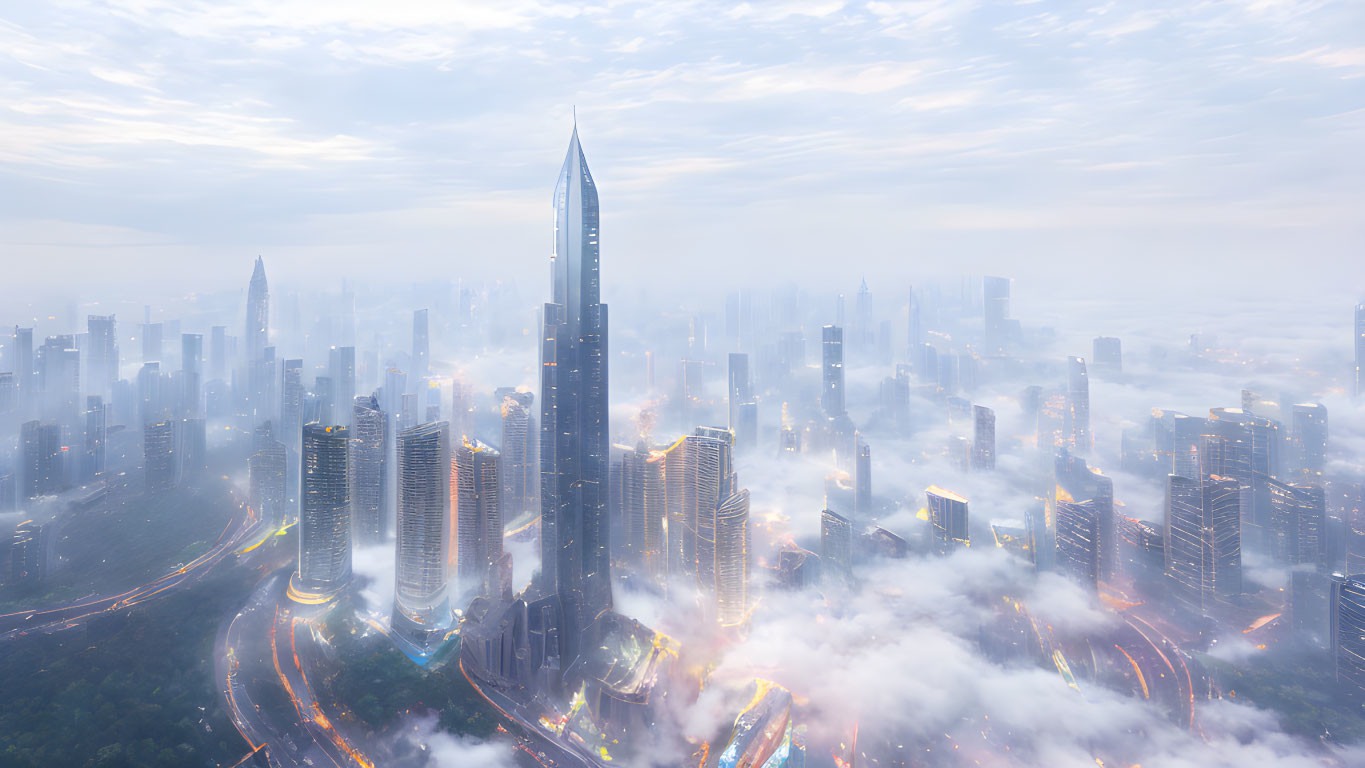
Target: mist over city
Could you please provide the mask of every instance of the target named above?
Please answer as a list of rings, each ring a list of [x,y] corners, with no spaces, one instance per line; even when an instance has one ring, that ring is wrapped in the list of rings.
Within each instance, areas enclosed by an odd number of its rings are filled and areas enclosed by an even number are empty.
[[[1115,3],[828,2],[362,3],[69,1],[0,9],[0,555],[0,766],[691,768],[1365,766],[1365,165],[1365,11],[1343,2]]]

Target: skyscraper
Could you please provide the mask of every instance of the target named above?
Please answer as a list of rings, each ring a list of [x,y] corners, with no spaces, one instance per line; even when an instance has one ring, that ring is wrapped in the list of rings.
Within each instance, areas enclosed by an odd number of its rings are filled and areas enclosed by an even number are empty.
[[[1335,573],[1331,578],[1330,617],[1330,640],[1337,681],[1358,692],[1365,691],[1365,576]]]
[[[358,543],[371,544],[383,541],[387,534],[387,521],[385,517],[386,464],[388,452],[388,420],[374,395],[354,397],[352,412],[352,453],[350,466],[352,515]]]
[[[87,392],[107,397],[110,393],[113,383],[119,379],[119,354],[115,315],[89,315],[87,322]]]
[[[18,392],[19,402],[22,408],[33,402],[35,386],[34,377],[35,368],[34,363],[33,329],[15,326],[10,338],[10,359],[14,367],[15,383]]]
[[[1357,397],[1365,393],[1365,381],[1362,377],[1362,369],[1365,365],[1365,303],[1359,303],[1355,306],[1354,319],[1354,345],[1355,357],[1354,380],[1354,392]]]
[[[420,309],[413,312],[412,347],[411,355],[412,359],[413,385],[418,388],[429,374],[429,361],[430,347],[429,340],[428,309]]]
[[[182,334],[181,380],[180,405],[180,416],[185,417],[196,417],[202,415],[201,403],[203,366],[203,334],[187,334]]]
[[[60,492],[64,485],[64,478],[59,425],[30,420],[22,425],[20,438],[23,463],[21,477],[20,498],[32,499]]]
[[[1316,403],[1302,403],[1292,405],[1291,446],[1292,471],[1302,479],[1311,482],[1321,477],[1326,461],[1328,438],[1328,417],[1327,410],[1323,405]]]
[[[870,447],[866,441],[861,435],[856,435],[855,441],[854,486],[855,490],[854,499],[854,509],[856,517],[865,523],[872,511],[872,477]]]
[[[828,509],[821,511],[821,569],[824,574],[846,578],[851,575],[853,552],[853,525],[848,519]]]
[[[666,452],[649,449],[643,441],[634,450],[625,452],[622,461],[622,533],[625,538],[626,558],[646,577],[661,585],[665,583],[667,571],[665,524],[666,515],[665,480]]]
[[[258,427],[258,448],[248,459],[249,486],[251,504],[268,526],[283,525],[289,513],[286,508],[287,452],[283,443],[273,437],[270,422]]]
[[[395,599],[392,624],[401,631],[421,633],[448,625],[451,617],[448,594],[451,509],[450,478],[450,432],[447,422],[434,422],[406,429],[397,436],[398,481]],[[383,416],[376,408],[369,412]]]
[[[554,194],[554,249],[551,256],[552,276],[551,302],[544,305],[541,357],[541,457],[542,495],[540,591],[557,596],[562,620],[561,655],[566,667],[578,657],[589,623],[612,606],[607,510],[609,448],[607,352],[608,311],[600,299],[599,208],[597,191],[581,148],[575,126]]]
[[[457,590],[460,595],[482,595],[489,566],[499,560],[503,553],[503,518],[499,500],[500,487],[498,452],[479,442],[466,440],[455,449],[451,470],[452,517],[455,521],[454,544],[456,548]]]
[[[176,453],[175,427],[177,423],[168,419],[156,422],[149,422],[144,427],[144,464],[147,489],[164,489],[174,487],[178,481],[179,462]]]
[[[715,540],[716,513],[721,503],[737,491],[733,460],[733,434],[726,430],[713,427],[698,427],[686,441],[686,478],[683,489],[684,505],[686,509],[686,521],[683,535],[693,537],[695,558],[694,567],[698,584],[704,591],[714,594],[716,583]]]
[[[325,602],[347,585],[352,573],[352,538],[348,475],[348,433],[344,428],[311,423],[304,426],[302,440],[302,506],[299,526],[300,548],[297,570],[290,586],[290,597],[305,602]]]
[[[992,351],[997,351],[1004,345],[1009,331],[1010,297],[1010,282],[1008,278],[986,276],[983,280],[983,312],[986,344]]]
[[[503,465],[500,473],[503,485],[501,497],[502,510],[506,520],[515,521],[539,507],[535,504],[539,491],[538,453],[538,433],[535,419],[531,411],[533,397],[531,393],[514,392],[505,396],[501,408],[501,458]]]
[[[345,407],[347,403],[353,403],[356,396],[356,356],[354,347],[345,346],[341,347],[332,347],[329,351],[329,370],[332,389],[332,399],[336,406],[338,421],[348,426],[352,426],[351,419],[353,414]]]
[[[1089,388],[1085,361],[1077,357],[1068,357],[1068,378],[1066,428],[1069,440],[1077,454],[1083,456],[1088,455],[1092,445],[1090,426]]]
[[[265,347],[269,345],[269,291],[262,258],[259,255],[255,262],[248,290],[245,331],[245,342],[248,361],[252,362],[263,359]]]
[[[939,555],[946,555],[957,549],[970,546],[970,539],[968,521],[968,499],[938,486],[931,486],[926,490],[932,547]]]
[[[1099,531],[1099,512],[1093,499],[1079,502],[1059,500],[1056,506],[1056,563],[1059,569],[1089,590],[1098,590],[1101,551]]]
[[[991,408],[980,405],[973,405],[973,416],[972,469],[992,471],[995,467],[995,450],[996,446],[995,431],[995,414]]]
[[[1097,374],[1110,377],[1118,376],[1122,371],[1122,356],[1121,339],[1113,337],[1096,337],[1092,344],[1092,363]]]
[[[737,625],[743,621],[748,608],[748,586],[750,562],[750,542],[748,526],[749,512],[749,491],[745,489],[733,494],[719,504],[715,513],[715,590],[718,621],[725,626]]]
[[[1177,595],[1200,610],[1207,610],[1213,601],[1233,597],[1241,592],[1241,530],[1239,485],[1235,479],[1207,475],[1201,480],[1171,474],[1167,479],[1165,541],[1165,571],[1176,586]]]
[[[1312,564],[1326,564],[1327,558],[1326,523],[1326,502],[1323,488],[1315,485],[1293,485],[1270,479],[1267,483],[1269,495],[1269,552],[1276,562],[1287,565]]]
[[[106,470],[107,414],[108,407],[100,395],[88,395],[86,401],[84,439],[82,457],[81,480],[85,482],[102,476]]]
[[[821,404],[826,417],[835,418],[845,413],[843,357],[843,332],[839,326],[827,325],[822,328],[822,385]]]
[[[744,448],[752,447],[740,441],[741,405],[751,402],[752,396],[749,369],[749,357],[747,353],[730,353],[728,357],[728,374],[727,399],[729,417],[728,422],[730,429],[736,433],[737,443]]]

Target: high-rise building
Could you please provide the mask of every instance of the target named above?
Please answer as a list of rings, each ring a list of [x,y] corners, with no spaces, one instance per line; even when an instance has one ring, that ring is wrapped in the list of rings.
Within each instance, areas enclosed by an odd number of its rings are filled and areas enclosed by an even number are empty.
[[[715,591],[718,621],[725,626],[737,625],[745,619],[748,606],[748,587],[750,563],[749,510],[749,491],[745,489],[737,492],[721,502],[715,511]]]
[[[1089,386],[1085,361],[1077,357],[1068,357],[1068,380],[1066,422],[1066,430],[1069,441],[1079,455],[1087,456],[1092,446],[1090,427]]]
[[[1099,512],[1096,503],[1092,500],[1078,502],[1059,500],[1056,505],[1056,564],[1061,571],[1090,590],[1098,590],[1101,548],[1099,534]]]
[[[435,422],[409,428],[398,435],[398,492],[396,522],[396,572],[393,626],[401,631],[422,633],[447,626],[451,618],[448,590],[450,570],[448,566],[451,521],[450,464],[451,451],[449,425],[445,422]],[[382,415],[376,408],[370,412]]]
[[[730,353],[728,357],[728,384],[727,388],[729,417],[728,424],[731,430],[736,432],[738,446],[746,449],[752,446],[744,445],[738,440],[741,419],[740,412],[741,405],[750,402],[753,398],[749,369],[749,357],[747,353]]]
[[[87,399],[82,460],[81,481],[86,482],[103,476],[106,468],[107,407],[100,395],[88,395]]]
[[[148,422],[144,427],[144,468],[147,489],[165,489],[173,487],[178,483],[179,471],[179,459],[176,449],[176,421],[162,420],[155,422]]]
[[[195,417],[202,416],[203,350],[203,334],[187,334],[182,334],[181,379],[181,390],[179,394],[180,412],[181,417]]]
[[[22,498],[32,499],[58,493],[65,487],[59,424],[43,423],[37,421],[29,421],[22,424],[20,438],[23,464],[21,475],[20,494]]]
[[[387,535],[387,524],[385,506],[388,445],[388,420],[374,395],[354,397],[352,412],[352,453],[350,465],[352,517],[358,543],[373,544],[383,541]]]
[[[249,483],[251,504],[268,526],[276,526],[286,523],[289,512],[286,505],[287,452],[283,443],[273,437],[271,422],[265,422],[256,432],[256,451],[248,458]]]
[[[280,403],[280,427],[279,436],[282,442],[292,451],[297,454],[300,450],[302,435],[304,399],[305,391],[302,378],[302,359],[288,359],[284,361]]]
[[[1362,369],[1365,365],[1365,303],[1359,303],[1355,305],[1354,320],[1354,349],[1355,353],[1354,386],[1354,392],[1357,397],[1365,393],[1365,381],[1362,377]]]
[[[1214,601],[1227,599],[1240,594],[1242,586],[1241,557],[1240,486],[1235,479],[1212,475],[1199,480],[1171,474],[1167,480],[1165,533],[1164,537],[1166,574],[1176,586],[1178,596],[1201,610],[1207,610]]]
[[[932,547],[939,555],[946,555],[957,549],[970,546],[968,499],[938,486],[930,486],[926,492]]]
[[[311,423],[304,426],[302,438],[302,501],[299,527],[300,545],[298,565],[290,586],[291,598],[305,602],[324,602],[348,585],[352,572],[352,538],[348,475],[348,432],[341,427]]]
[[[1102,377],[1115,377],[1122,373],[1122,356],[1121,339],[1113,337],[1096,337],[1092,344],[1092,357],[1091,362],[1096,373]]]
[[[986,276],[983,280],[983,312],[986,344],[993,351],[998,351],[1007,339],[1009,331],[1010,303],[1010,280],[1006,278]]]
[[[226,380],[228,368],[227,358],[228,360],[226,326],[216,325],[210,328],[209,357],[209,379],[217,381]]]
[[[1291,442],[1291,458],[1293,462],[1291,469],[1295,475],[1309,482],[1315,481],[1321,477],[1326,461],[1328,438],[1328,415],[1325,406],[1315,403],[1305,403],[1292,405]]]
[[[503,553],[503,517],[500,505],[499,453],[481,442],[466,440],[455,449],[451,470],[452,517],[456,523],[452,542],[456,549],[455,565],[458,576],[457,588],[460,595],[482,595],[489,566],[500,559]]]
[[[853,558],[853,526],[850,520],[828,509],[821,511],[821,569],[824,574],[846,578],[851,575]]]
[[[258,256],[254,264],[248,291],[245,330],[245,340],[248,362],[263,359],[265,349],[269,344],[269,290],[262,258]]]
[[[1329,634],[1337,681],[1357,692],[1365,692],[1365,576],[1335,573],[1331,576],[1330,619]]]
[[[163,355],[163,325],[159,323],[144,323],[140,329],[142,353],[142,363],[161,362]]]
[[[823,411],[828,418],[835,418],[845,413],[845,382],[843,366],[843,329],[833,325],[827,325],[822,328],[822,386],[821,403]]]
[[[627,560],[649,579],[658,584],[664,584],[667,576],[667,563],[665,478],[666,452],[649,449],[643,441],[634,450],[623,453],[621,474],[622,526]]]
[[[15,383],[21,409],[34,401],[35,382],[34,377],[35,368],[34,361],[33,329],[15,326],[9,340],[10,346],[9,358],[14,368]]]
[[[63,425],[73,424],[80,411],[80,357],[74,336],[68,334],[48,337],[37,351],[36,360],[38,375],[38,389],[40,396],[40,415]]]
[[[89,315],[87,321],[87,392],[107,397],[111,393],[113,384],[119,377],[119,351],[115,315]]]
[[[420,386],[429,374],[429,360],[430,350],[428,309],[420,309],[413,312],[412,352],[411,350],[413,381],[414,386]]]
[[[872,512],[872,490],[870,446],[861,435],[856,435],[855,440],[854,486],[854,511],[857,519],[866,523]]]
[[[538,429],[531,409],[534,397],[531,393],[513,392],[504,397],[501,409],[501,458],[503,465],[500,472],[502,481],[501,507],[506,521],[516,521],[538,509],[539,473]]]
[[[350,420],[353,414],[343,406],[348,403],[352,403],[356,396],[356,362],[355,347],[332,347],[329,351],[329,370],[332,389],[332,398],[337,407],[338,421],[348,426],[352,426]]]
[[[1325,494],[1320,486],[1292,485],[1271,478],[1267,483],[1269,498],[1269,552],[1276,562],[1288,565],[1312,564],[1327,565],[1327,551],[1326,530],[1327,518]]]
[[[712,427],[698,427],[686,441],[687,476],[684,486],[684,503],[687,515],[684,534],[694,536],[695,572],[699,586],[708,593],[714,593],[716,573],[715,554],[715,516],[720,504],[737,490],[733,459],[733,434],[724,429]]]
[[[972,468],[976,470],[993,470],[995,466],[996,439],[995,432],[995,414],[991,408],[980,405],[973,405],[973,416]]]
[[[566,666],[578,658],[589,624],[612,606],[609,534],[607,514],[609,448],[607,359],[608,307],[600,301],[599,198],[575,128],[554,194],[554,241],[551,302],[544,305],[541,357],[541,437],[542,541],[541,592],[558,596],[562,626],[560,655]]]

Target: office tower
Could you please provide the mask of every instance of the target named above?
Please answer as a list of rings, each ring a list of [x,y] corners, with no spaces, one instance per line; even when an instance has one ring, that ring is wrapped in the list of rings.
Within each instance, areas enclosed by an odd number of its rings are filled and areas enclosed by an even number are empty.
[[[752,398],[751,384],[749,370],[749,357],[747,353],[730,353],[728,357],[728,373],[727,400],[729,417],[728,424],[731,430],[737,431],[739,424],[739,408],[741,404],[749,402]]]
[[[828,418],[835,418],[845,413],[843,358],[843,336],[842,327],[827,325],[822,328],[822,386],[821,403],[823,411]]]
[[[1093,475],[1094,483],[1090,500],[1095,505],[1097,516],[1097,534],[1099,539],[1098,562],[1100,581],[1108,582],[1113,580],[1118,571],[1119,554],[1117,524],[1114,508],[1113,480],[1096,472]]]
[[[1101,551],[1099,528],[1099,512],[1093,499],[1079,502],[1059,500],[1056,505],[1056,564],[1061,571],[1090,590],[1098,590]]]
[[[331,347],[329,351],[329,398],[334,408],[338,422],[350,426],[351,411],[344,406],[354,401],[356,384],[355,347]]]
[[[1096,373],[1103,377],[1113,378],[1122,373],[1122,361],[1121,340],[1114,337],[1096,337],[1092,344],[1092,357],[1091,362]]]
[[[566,666],[578,658],[589,623],[612,606],[607,505],[609,448],[607,369],[608,311],[600,299],[599,209],[597,191],[583,154],[575,127],[554,194],[554,250],[552,256],[552,300],[544,305],[541,362],[541,403],[542,543],[541,592],[556,595],[560,606],[562,658]]]
[[[455,450],[451,468],[452,500],[452,514],[456,527],[452,534],[452,542],[456,549],[455,563],[458,575],[458,591],[460,595],[480,594],[490,565],[502,557],[503,518],[499,500],[499,453],[480,442],[466,440]]]
[[[853,526],[850,520],[828,509],[821,511],[821,557],[822,571],[827,574],[846,578],[851,575],[853,552]]]
[[[23,461],[20,490],[22,498],[31,499],[60,492],[64,486],[64,477],[59,424],[30,421],[22,424],[20,438]]]
[[[300,546],[298,565],[290,586],[291,597],[304,602],[323,602],[345,587],[352,574],[352,535],[348,485],[348,433],[344,428],[311,423],[304,426],[302,438],[302,506],[299,526]]]
[[[983,310],[985,337],[987,346],[992,352],[999,350],[1007,340],[1009,331],[1010,297],[1010,282],[1008,278],[994,277],[983,277]]]
[[[35,387],[34,373],[35,369],[34,360],[33,329],[16,327],[10,337],[10,352],[9,359],[14,367],[13,371],[21,410],[34,401]]]
[[[29,520],[17,524],[8,545],[10,570],[5,584],[29,584],[41,581],[47,573],[47,551],[49,547],[48,540],[52,526]]]
[[[176,422],[168,419],[144,424],[144,468],[147,488],[158,490],[174,487],[178,483],[179,464],[176,452]]]
[[[142,363],[162,361],[163,351],[163,325],[159,323],[144,323],[141,328]]]
[[[163,414],[163,403],[161,393],[161,384],[162,378],[157,361],[143,364],[138,374],[137,381],[138,403],[138,414],[140,423],[144,424],[160,420]]]
[[[625,539],[626,557],[631,564],[649,579],[658,584],[664,584],[667,575],[665,474],[666,456],[665,451],[652,451],[642,441],[634,450],[625,452],[622,462],[622,534]]]
[[[1320,404],[1311,403],[1293,404],[1291,412],[1291,448],[1292,472],[1299,477],[1310,482],[1320,478],[1325,467],[1328,437],[1328,416],[1326,408]]]
[[[719,623],[724,626],[738,625],[744,620],[748,606],[749,557],[750,543],[748,525],[750,497],[746,488],[733,494],[719,504],[715,513],[715,562],[716,610]]]
[[[1362,368],[1365,364],[1365,303],[1359,303],[1355,306],[1354,321],[1354,349],[1355,353],[1354,386],[1354,393],[1357,397],[1365,393],[1365,379],[1362,379]]]
[[[451,422],[452,434],[457,442],[465,436],[472,437],[474,432],[474,404],[472,386],[466,381],[457,378],[452,381],[451,412]]]
[[[995,466],[995,415],[992,409],[979,405],[973,405],[973,416],[972,468],[976,470],[993,470]]]
[[[95,395],[87,396],[81,478],[83,482],[95,479],[104,475],[106,466],[107,408],[102,397]]]
[[[450,484],[451,449],[449,427],[445,421],[417,426],[399,433],[397,446],[398,474],[396,575],[393,623],[395,627],[421,632],[447,625],[451,617],[448,596],[450,529],[452,518]]]
[[[226,326],[216,325],[210,328],[208,378],[212,381],[223,381],[227,376],[227,343]]]
[[[698,427],[687,440],[687,479],[684,486],[684,500],[690,525],[684,530],[684,535],[692,534],[695,538],[695,570],[699,586],[705,591],[714,593],[716,584],[715,540],[716,512],[722,502],[736,492],[736,477],[733,464],[733,434],[724,429],[712,427]]]
[[[79,411],[80,379],[80,359],[73,335],[59,335],[46,338],[35,354],[38,376],[38,389],[40,396],[40,412],[43,418],[53,420],[65,425],[73,423]]]
[[[245,341],[247,358],[249,362],[263,359],[265,349],[269,344],[269,290],[262,258],[259,255],[255,262],[248,292],[245,329]]]
[[[1325,493],[1321,487],[1294,485],[1271,479],[1267,481],[1269,496],[1269,552],[1276,562],[1287,565],[1311,564],[1327,565],[1327,542],[1325,537],[1327,518]]]
[[[284,363],[281,391],[279,438],[293,453],[299,453],[302,437],[304,395],[305,391],[302,380],[302,359],[286,359]]]
[[[1365,691],[1365,576],[1334,573],[1331,578],[1330,623],[1329,634],[1337,681],[1357,692]]]
[[[388,448],[388,420],[374,395],[354,397],[352,411],[352,454],[350,462],[352,518],[358,543],[372,544],[382,542],[387,536],[385,515],[386,467]]]
[[[1197,608],[1207,611],[1213,601],[1231,597],[1241,593],[1240,487],[1235,479],[1207,475],[1202,481],[1171,474],[1167,482],[1165,535],[1165,569],[1168,577],[1174,582],[1179,596]]]
[[[115,316],[89,315],[87,321],[87,389],[90,393],[108,396],[114,383],[119,377],[119,352]]]
[[[263,425],[265,432],[258,439],[259,444],[248,460],[250,503],[267,525],[273,527],[285,523],[288,517],[287,502],[287,452],[283,443],[275,439],[270,433],[270,421]]]
[[[940,555],[946,555],[958,549],[970,546],[968,519],[969,512],[967,499],[957,494],[937,486],[930,486],[926,491],[932,548]]]
[[[413,312],[412,349],[411,353],[412,361],[413,385],[419,387],[429,374],[429,359],[430,349],[429,340],[428,309],[420,309]]]
[[[181,360],[182,390],[180,394],[180,413],[185,416],[197,416],[202,414],[200,403],[202,387],[203,359],[203,338],[201,334],[182,334],[182,353]]]
[[[861,435],[856,435],[855,440],[854,485],[855,490],[854,499],[854,510],[856,519],[866,523],[872,512],[872,489],[870,447],[866,441]]]
[[[180,447],[177,452],[180,459],[180,466],[182,473],[207,469],[207,426],[204,417],[182,419],[179,425]]]
[[[505,396],[501,408],[501,454],[503,465],[501,472],[503,486],[501,495],[502,511],[506,520],[517,521],[538,509],[539,471],[538,431],[532,411],[533,395],[529,393],[514,392]]]
[[[1090,428],[1089,389],[1085,360],[1075,357],[1068,357],[1068,378],[1066,424],[1066,429],[1068,440],[1079,455],[1086,456],[1092,447],[1092,440]]]

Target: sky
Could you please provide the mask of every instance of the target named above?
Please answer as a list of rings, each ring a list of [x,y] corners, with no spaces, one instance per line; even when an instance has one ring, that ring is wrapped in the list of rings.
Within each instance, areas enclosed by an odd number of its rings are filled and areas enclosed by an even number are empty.
[[[550,196],[575,116],[602,196],[604,278],[619,287],[669,274],[681,284],[763,279],[777,271],[811,281],[839,268],[883,279],[925,274],[998,273],[1052,282],[1068,291],[1120,295],[1169,283],[1359,291],[1365,188],[1365,5],[1349,2],[1254,0],[1106,3],[841,2],[832,0],[732,4],[677,0],[568,5],[548,2],[57,0],[0,5],[0,244],[8,272],[0,296],[135,286],[142,292],[204,290],[224,280],[243,282],[255,253],[266,256],[274,280],[336,276],[407,284],[431,276],[541,280],[550,245]]]

